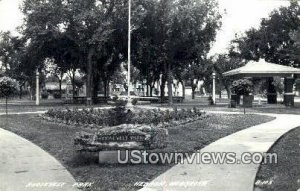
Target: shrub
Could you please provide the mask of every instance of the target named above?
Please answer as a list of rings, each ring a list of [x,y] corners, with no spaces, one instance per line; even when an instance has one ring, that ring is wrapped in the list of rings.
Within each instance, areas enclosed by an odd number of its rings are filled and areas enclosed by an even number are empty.
[[[62,97],[61,93],[59,92],[54,92],[53,95],[54,98],[57,99],[61,99]]]
[[[210,96],[208,97],[209,105],[213,105],[214,103],[212,96]]]
[[[136,105],[138,102],[139,101],[135,98],[133,99],[132,100],[132,105]]]
[[[41,94],[41,98],[44,99],[48,99],[49,93],[46,91],[42,91]]]
[[[118,96],[116,95],[115,96],[114,95],[112,99],[115,103],[118,99]]]
[[[8,77],[5,76],[0,78],[0,97],[6,97],[6,98],[12,95],[16,92],[17,88],[17,84],[16,80],[13,79],[9,77]]]
[[[250,80],[246,79],[240,79],[238,80],[237,80],[232,83],[232,88],[231,86],[232,92],[233,92],[238,95],[250,95],[248,94],[252,93],[253,89],[253,84]]]
[[[16,80],[13,79],[5,76],[0,78],[0,97],[4,97],[6,101],[5,102],[5,107],[6,115],[8,112],[8,106],[7,101],[8,103],[8,98],[14,94],[16,92],[17,88],[17,84]]]
[[[122,106],[126,106],[127,102],[127,100],[116,100],[115,103],[116,107]]]

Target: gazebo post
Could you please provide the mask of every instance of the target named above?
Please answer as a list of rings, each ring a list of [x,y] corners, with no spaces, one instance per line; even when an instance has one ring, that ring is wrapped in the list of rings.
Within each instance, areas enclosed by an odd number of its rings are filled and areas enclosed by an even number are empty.
[[[285,106],[292,106],[293,108],[294,104],[294,98],[295,96],[293,91],[294,83],[294,78],[292,77],[286,77],[284,80],[284,102]]]

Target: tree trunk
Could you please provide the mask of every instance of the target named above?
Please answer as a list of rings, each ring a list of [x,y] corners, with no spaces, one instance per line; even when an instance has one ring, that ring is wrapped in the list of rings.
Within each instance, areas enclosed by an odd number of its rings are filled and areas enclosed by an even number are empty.
[[[30,99],[32,102],[33,98],[33,94],[31,89],[28,91],[30,95]]]
[[[6,95],[5,100],[5,104],[6,106],[5,105],[6,111],[6,115],[8,115],[8,97]]]
[[[106,89],[107,87],[106,93],[106,97],[110,97],[109,96],[111,92],[110,91],[110,82],[109,84],[110,80],[107,80],[107,82]]]
[[[98,97],[99,83],[99,77],[100,79],[99,74],[96,73],[93,77],[93,84],[92,82],[93,89],[92,94],[93,92],[92,97],[94,98]]]
[[[107,97],[108,97],[110,92],[109,91],[109,80],[105,78],[104,80],[103,78],[104,92],[104,96]]]
[[[93,81],[93,89],[92,94],[93,92],[92,97],[93,98],[94,98],[98,97],[98,93],[99,87],[98,88],[99,83],[94,80]]]
[[[182,79],[180,82],[182,85],[182,96],[185,100],[185,83]]]
[[[219,81],[219,92],[220,90],[219,95],[220,100],[222,97],[222,82],[220,78]]]
[[[169,62],[168,67],[168,72],[167,70],[168,76],[168,100],[169,106],[172,106],[173,104],[173,87],[172,89],[173,82],[173,78],[171,69],[171,65]]]
[[[194,81],[195,80],[191,79],[192,93],[192,97],[193,101],[195,98],[195,94],[196,84],[195,86]]]
[[[93,86],[93,64],[92,60],[94,53],[94,49],[92,48],[90,48],[88,53],[87,62],[87,86],[86,91],[87,101],[87,105],[92,105]]]
[[[149,96],[149,84],[147,79],[146,90],[146,96]]]
[[[59,87],[60,99],[62,96],[62,81],[63,80],[59,79]]]
[[[231,97],[231,91],[229,87],[230,86],[224,85],[227,93],[228,99],[232,98]]]
[[[107,88],[106,85],[107,87],[106,81],[107,80],[103,79],[103,86],[104,96],[107,96]]]
[[[160,92],[161,93],[160,96],[162,103],[164,101],[165,93],[165,84],[166,82],[165,75],[162,75],[162,80],[160,88],[161,89]]]
[[[155,85],[150,85],[150,97],[153,97],[153,90]]]
[[[230,85],[228,81],[226,81],[221,72],[217,71],[217,72],[219,76],[220,87],[221,87],[221,85],[223,85],[227,93],[228,99],[230,99],[231,95]],[[221,97],[221,93],[220,94],[220,99]],[[220,88],[220,92],[221,92],[221,88]]]
[[[267,79],[268,86],[267,91],[268,95],[267,96],[268,104],[276,104],[277,102],[276,88],[275,87],[273,83],[274,82],[274,78],[272,77],[271,77]]]
[[[22,99],[22,97],[23,85],[20,85],[19,88],[20,90],[19,95],[19,99]]]
[[[73,95],[73,99],[76,95],[76,91],[75,78],[75,70],[73,70],[72,73],[72,77],[71,82],[72,80],[71,84],[72,82],[72,86],[73,92],[72,90]]]

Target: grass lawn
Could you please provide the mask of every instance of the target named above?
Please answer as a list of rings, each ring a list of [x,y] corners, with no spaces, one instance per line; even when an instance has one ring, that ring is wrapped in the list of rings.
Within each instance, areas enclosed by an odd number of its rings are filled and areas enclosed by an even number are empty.
[[[46,111],[52,108],[53,108],[60,109],[58,108],[64,109],[67,107],[71,108],[75,108],[80,107],[78,108],[86,107],[85,105],[77,104],[64,104],[62,101],[58,100],[59,101],[55,100],[51,102],[49,101],[47,101],[47,102],[43,100],[41,104],[38,106],[36,106],[34,102],[23,103],[21,102],[19,103],[15,101],[12,101],[8,103],[8,113],[21,112],[31,112],[42,111]],[[0,102],[0,113],[5,113],[5,104],[2,102]],[[96,104],[98,105],[93,105],[93,107],[97,107],[108,106],[110,105]]]
[[[256,183],[260,183],[257,181],[267,181],[266,184],[256,184],[255,191],[296,191],[300,189],[300,130],[300,126],[294,130],[291,131],[285,135],[270,149],[269,153],[277,153],[278,157],[278,164],[262,164],[256,178]]]
[[[73,147],[73,139],[75,133],[84,129],[77,127],[47,122],[33,115],[20,115],[16,116],[0,116],[0,127],[13,132],[33,142],[54,156],[68,169],[78,182],[90,182],[94,183],[92,187],[85,190],[136,190],[140,188],[133,185],[139,181],[148,182],[173,166],[175,164],[144,165],[101,165],[97,164],[97,153],[85,156],[75,153]],[[273,117],[254,115],[210,115],[209,118],[180,126],[169,128],[169,141],[168,151],[178,151],[191,152],[201,148],[223,137],[243,129],[262,123],[272,121]]]

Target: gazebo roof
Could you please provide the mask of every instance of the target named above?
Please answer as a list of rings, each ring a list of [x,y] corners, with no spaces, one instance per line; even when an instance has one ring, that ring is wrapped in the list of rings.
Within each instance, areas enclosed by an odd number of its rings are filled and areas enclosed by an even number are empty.
[[[269,63],[262,59],[261,58],[258,62],[254,61],[249,61],[245,66],[223,73],[224,76],[234,76],[253,77],[264,77],[283,76],[290,76],[293,74],[300,74],[300,69],[288,66],[285,66],[277,64]]]

